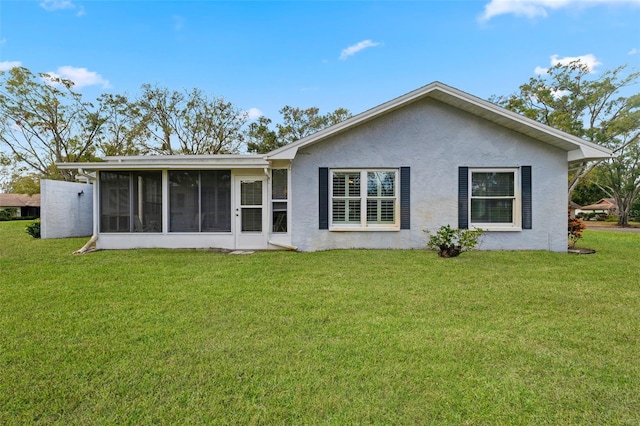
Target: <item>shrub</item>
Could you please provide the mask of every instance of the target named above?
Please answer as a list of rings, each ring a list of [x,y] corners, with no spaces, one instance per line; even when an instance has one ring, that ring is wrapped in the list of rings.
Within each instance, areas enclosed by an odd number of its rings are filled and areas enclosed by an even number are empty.
[[[585,227],[584,222],[580,219],[569,216],[568,221],[568,228],[569,248],[574,248],[578,240],[582,237],[582,233]]]
[[[438,249],[438,255],[444,258],[455,257],[459,255],[464,251],[470,250],[474,248],[479,244],[479,240],[483,232],[481,229],[452,229],[450,225],[441,226],[435,234],[430,236],[427,246],[429,248]],[[430,231],[425,231],[430,234]]]
[[[28,225],[25,229],[26,232],[34,238],[40,238],[41,236],[41,224],[40,220],[35,220],[35,221]]]

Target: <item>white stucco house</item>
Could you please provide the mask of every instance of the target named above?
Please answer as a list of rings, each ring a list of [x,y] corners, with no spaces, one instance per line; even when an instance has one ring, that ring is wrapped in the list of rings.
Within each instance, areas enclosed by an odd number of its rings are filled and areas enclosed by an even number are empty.
[[[347,248],[382,248],[401,249],[424,248],[428,237],[423,230],[435,230],[446,223],[459,228],[477,227],[486,230],[480,249],[550,250],[567,251],[567,179],[569,163],[613,156],[610,150],[531,120],[437,81],[265,155],[160,156],[108,157],[99,163],[59,163],[60,168],[77,168],[94,179],[93,233],[100,249],[118,249],[148,247],[189,248],[264,249],[294,248],[305,251]]]

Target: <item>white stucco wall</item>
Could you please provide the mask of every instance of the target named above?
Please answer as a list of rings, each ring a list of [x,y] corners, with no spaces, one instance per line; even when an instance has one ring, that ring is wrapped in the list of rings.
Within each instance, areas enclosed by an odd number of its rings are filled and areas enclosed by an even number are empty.
[[[507,232],[489,232],[484,235],[480,249],[567,251],[566,228],[567,152],[556,148],[431,99],[426,99],[389,113],[366,124],[300,150],[292,164],[292,244],[304,251],[344,248],[424,248],[428,239],[425,229],[434,230],[446,224],[458,227],[458,167],[509,167],[532,166],[532,215],[533,229]],[[411,230],[379,232],[338,232],[318,229],[318,168],[396,168],[411,166]]]
[[[48,180],[41,180],[41,238],[59,238],[91,236],[93,227],[93,185],[89,184]]]

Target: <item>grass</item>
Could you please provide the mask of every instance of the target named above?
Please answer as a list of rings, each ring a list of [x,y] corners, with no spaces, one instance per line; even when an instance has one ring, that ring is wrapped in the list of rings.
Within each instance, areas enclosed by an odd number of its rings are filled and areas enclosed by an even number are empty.
[[[596,255],[574,255],[543,252],[471,252],[454,259],[441,259],[430,251],[333,251],[314,253],[270,252],[237,257],[205,250],[151,250],[105,251],[79,256],[69,254],[87,239],[35,240],[24,233],[24,223],[0,222],[0,424],[44,423],[49,424],[355,424],[638,424],[640,420],[640,234],[586,231],[581,244],[598,250]]]

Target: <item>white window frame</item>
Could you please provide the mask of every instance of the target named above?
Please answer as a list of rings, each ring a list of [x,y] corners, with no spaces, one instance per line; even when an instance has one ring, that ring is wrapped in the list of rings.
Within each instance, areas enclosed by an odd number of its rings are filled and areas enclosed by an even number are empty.
[[[518,231],[522,230],[522,202],[520,169],[516,167],[508,168],[469,168],[468,183],[468,221],[470,228],[474,228],[489,231]],[[512,222],[498,223],[494,223],[472,222],[472,217],[471,212],[473,199],[508,199],[513,200],[512,209]],[[513,173],[514,177],[514,196],[473,196],[472,187],[474,173]]]
[[[399,169],[395,168],[372,168],[368,169],[330,169],[329,190],[329,230],[338,231],[398,231],[400,228],[400,178]],[[394,173],[394,211],[394,222],[381,224],[367,223],[367,202],[368,198],[377,199],[381,197],[369,197],[367,193],[367,174],[370,172],[390,172]],[[348,197],[351,198],[360,198],[360,220],[358,224],[354,223],[334,223],[333,218],[333,204],[334,200],[333,187],[333,181],[335,173],[360,173],[360,180],[361,184],[359,197]]]
[[[271,234],[287,235],[290,231],[290,210],[289,212],[290,177],[291,173],[289,168],[283,167],[272,168],[271,171],[269,184],[270,202],[270,213],[271,211],[269,226],[270,235]],[[273,173],[277,170],[285,170],[287,174],[285,194],[285,198],[274,198],[273,189]],[[285,224],[286,231],[275,231],[273,222],[275,213],[276,211],[274,207],[276,203],[281,203],[286,205],[286,219]]]

